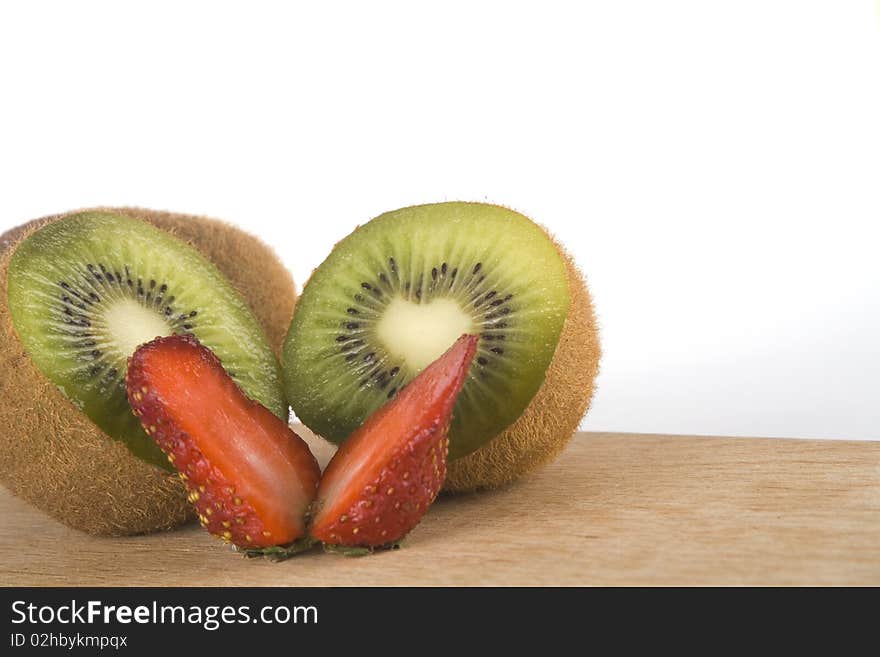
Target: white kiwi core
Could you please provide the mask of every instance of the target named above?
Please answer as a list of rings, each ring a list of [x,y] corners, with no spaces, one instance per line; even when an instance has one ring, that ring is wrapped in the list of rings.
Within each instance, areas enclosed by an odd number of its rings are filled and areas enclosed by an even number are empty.
[[[417,373],[441,356],[462,334],[475,332],[472,317],[462,309],[457,301],[449,298],[437,298],[424,303],[415,303],[401,297],[395,297],[384,310],[376,326],[377,337],[388,352],[404,360],[408,368]]]
[[[160,314],[153,309],[146,308],[136,301],[128,298],[121,298],[110,304],[103,313],[102,319],[106,329],[105,335],[112,336],[113,344],[106,347],[112,348],[124,359],[129,357],[141,345],[152,340],[157,337],[171,335],[172,329]]]

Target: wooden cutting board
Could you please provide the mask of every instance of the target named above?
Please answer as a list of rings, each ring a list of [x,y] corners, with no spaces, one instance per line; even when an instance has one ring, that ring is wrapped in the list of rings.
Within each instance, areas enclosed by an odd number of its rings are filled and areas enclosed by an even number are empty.
[[[442,498],[400,549],[355,559],[315,551],[283,563],[244,559],[195,526],[156,535],[116,539],[89,537],[60,525],[0,489],[0,585],[288,585],[292,586],[375,585],[700,585],[785,584],[880,585],[880,442],[721,438],[581,432],[560,459],[528,478],[501,491]],[[321,459],[330,453],[322,446]]]

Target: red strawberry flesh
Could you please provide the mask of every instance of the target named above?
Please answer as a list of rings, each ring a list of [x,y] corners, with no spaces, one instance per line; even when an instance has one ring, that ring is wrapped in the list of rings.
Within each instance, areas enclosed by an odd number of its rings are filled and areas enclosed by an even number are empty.
[[[379,409],[344,443],[328,465],[318,490],[317,506],[319,510],[311,529],[312,536],[328,544],[347,546],[379,546],[399,540],[417,524],[437,495],[445,478],[448,449],[447,431],[457,396],[464,382],[477,347],[478,336],[463,335],[447,352],[418,375],[392,400]]]
[[[172,336],[157,339],[140,347],[130,359],[127,376],[127,387],[130,404],[147,432],[153,437],[182,475],[203,525],[212,533],[241,547],[256,548],[289,543],[305,535],[305,515],[314,497],[320,475],[319,467],[305,442],[282,421],[260,404],[247,398],[225,371],[215,355],[191,336]]]

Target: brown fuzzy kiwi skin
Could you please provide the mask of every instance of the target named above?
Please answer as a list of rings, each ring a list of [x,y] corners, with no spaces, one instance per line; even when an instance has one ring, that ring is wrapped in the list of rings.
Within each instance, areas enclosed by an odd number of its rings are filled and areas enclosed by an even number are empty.
[[[7,305],[7,275],[9,262],[16,245],[41,226],[73,213],[35,220],[0,235],[0,428],[0,480],[14,494],[75,529],[98,535],[130,535],[172,528],[194,517],[180,478],[134,457],[122,443],[107,436],[69,401],[34,365],[13,328]],[[257,239],[217,220],[131,208],[98,208],[147,220],[187,241],[216,264],[248,301],[269,335],[273,347],[279,350],[295,304],[295,289],[289,275],[271,251]]]
[[[556,457],[568,443],[589,407],[593,396],[601,355],[598,329],[591,298],[584,278],[571,257],[559,243],[553,241],[566,263],[570,303],[559,341],[541,387],[518,420],[477,451],[449,463],[444,489],[448,492],[467,492],[504,486]]]

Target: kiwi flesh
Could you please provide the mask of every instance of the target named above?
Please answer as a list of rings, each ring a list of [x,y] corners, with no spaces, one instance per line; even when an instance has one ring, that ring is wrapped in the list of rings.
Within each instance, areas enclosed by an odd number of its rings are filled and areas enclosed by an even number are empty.
[[[212,344],[244,389],[282,418],[287,415],[277,362],[253,312],[213,264],[181,241],[129,215],[151,215],[147,210],[128,212],[89,212],[40,220],[4,235],[0,242],[0,329],[2,336],[0,351],[0,421],[8,428],[0,439],[0,479],[15,493],[75,528],[102,534],[137,533],[174,526],[190,517],[183,487],[176,476],[169,476],[167,461],[154,448],[118,397],[127,357],[126,349],[143,337],[158,332],[191,332]],[[207,220],[160,213],[160,222],[190,226]],[[208,244],[216,243],[224,224],[209,221]],[[229,227],[233,244],[239,235],[253,253],[259,242]],[[264,262],[275,261],[267,248],[250,265],[259,269]],[[229,249],[226,259],[234,259],[241,250]],[[199,242],[197,229],[191,241]]]
[[[130,216],[144,220],[170,233],[194,247],[215,264],[246,301],[259,321],[275,352],[279,356],[291,320],[296,300],[296,289],[291,275],[272,249],[259,239],[225,222],[205,217],[199,217],[131,208],[108,208],[110,212]]]
[[[557,348],[570,307],[569,263],[544,230],[522,215],[504,207],[474,203],[444,203],[406,208],[378,216],[338,243],[328,258],[314,271],[298,302],[282,356],[286,389],[295,413],[306,426],[331,441],[340,442],[463,333],[475,332],[480,335],[478,352],[458,400],[450,429],[450,460],[461,458],[477,450],[518,420],[541,389]],[[557,390],[553,399],[567,392]]]
[[[200,215],[192,215],[134,207],[96,207],[33,220],[12,228],[0,235],[0,253],[17,243],[21,237],[43,225],[73,214],[96,211],[140,219],[158,227],[190,245],[215,264],[246,301],[259,321],[275,352],[279,356],[290,324],[297,296],[293,278],[272,248],[258,238],[224,221]]]

